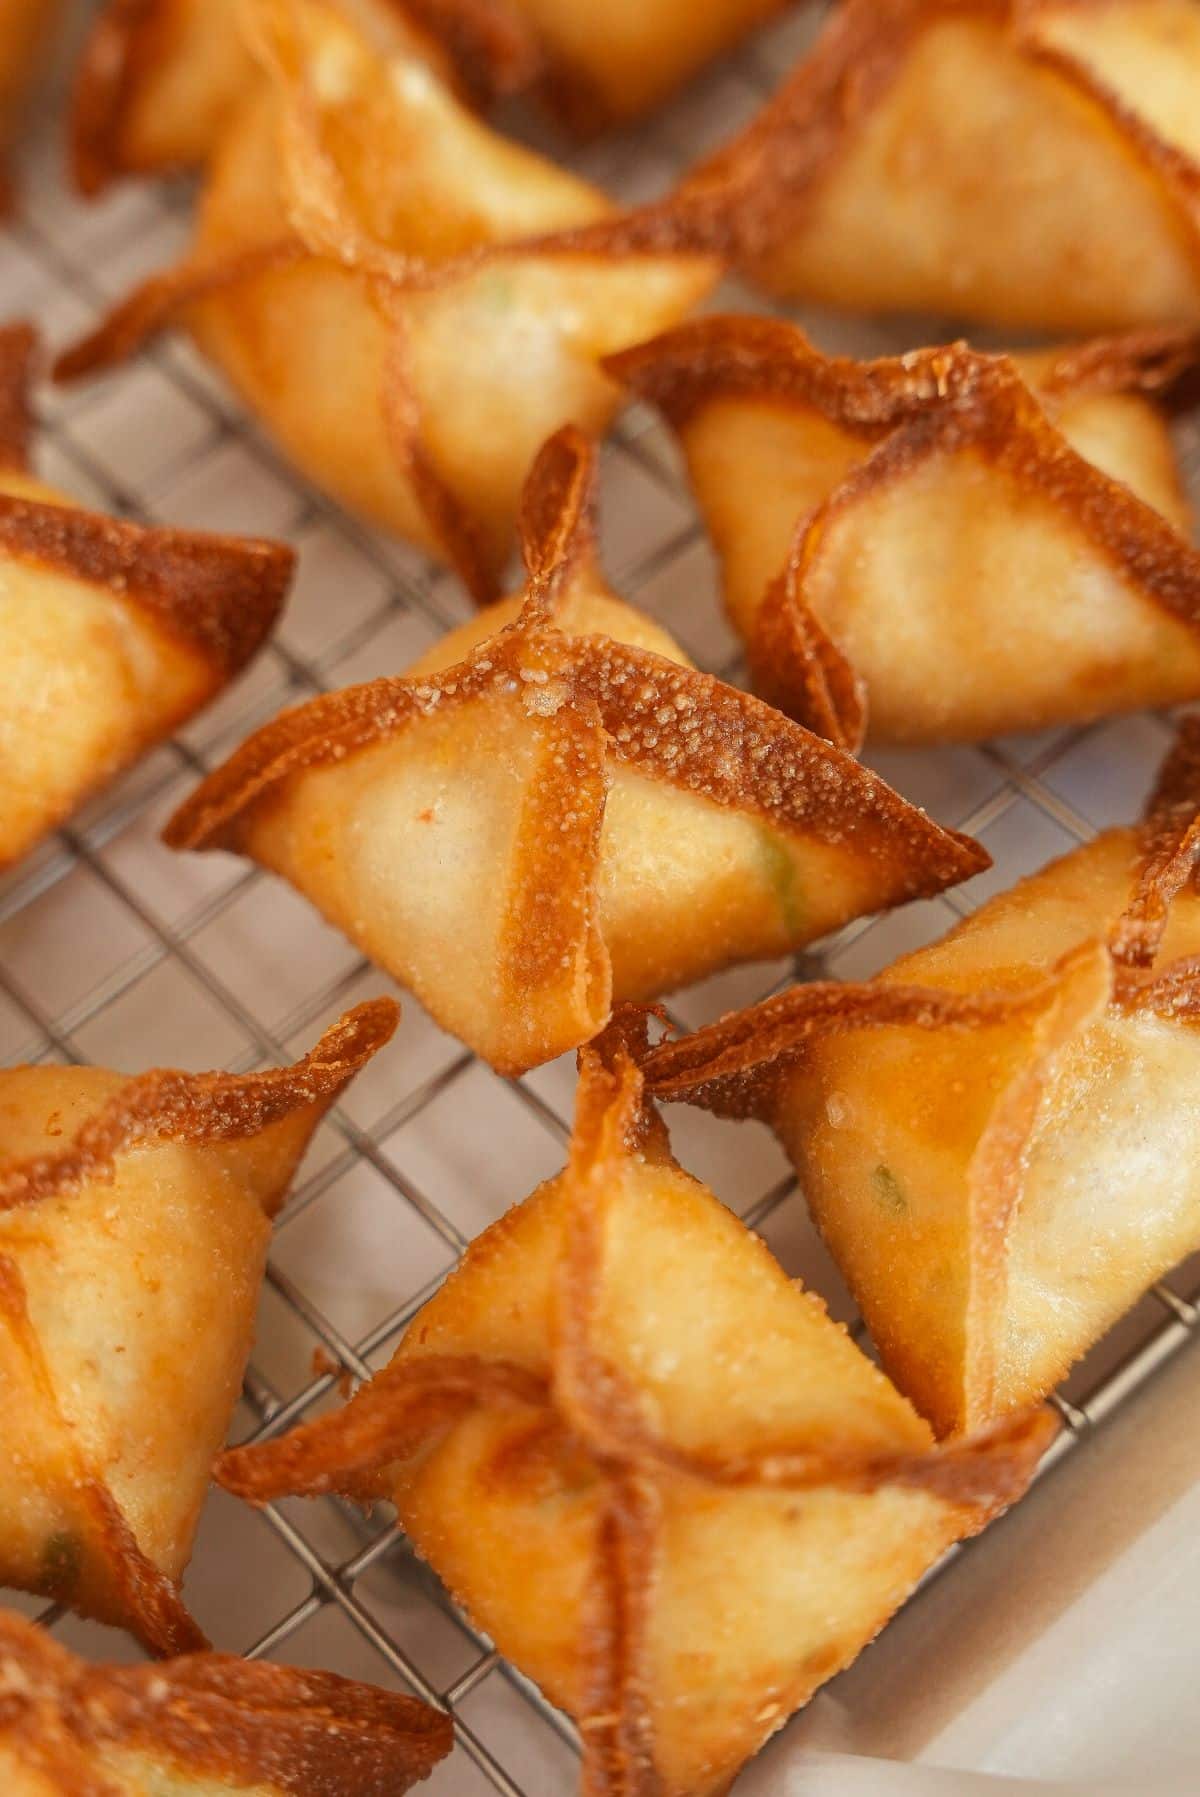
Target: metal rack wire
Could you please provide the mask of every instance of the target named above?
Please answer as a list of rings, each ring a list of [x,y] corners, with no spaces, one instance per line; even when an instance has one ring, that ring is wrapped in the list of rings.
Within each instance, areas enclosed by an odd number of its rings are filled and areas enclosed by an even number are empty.
[[[0,887],[0,1055],[9,1060],[98,1060],[131,1069],[163,1062],[243,1068],[290,1059],[331,1014],[388,983],[273,881],[224,858],[173,858],[155,843],[157,824],[194,778],[282,704],[400,665],[467,611],[453,581],[407,550],[364,531],[286,469],[208,373],[180,344],[166,344],[99,386],[45,398],[43,465],[50,478],[110,511],[291,537],[311,568],[276,641],[237,692],[146,763]],[[486,1220],[556,1168],[570,1123],[571,1072],[558,1065],[516,1082],[500,1081],[407,1004],[400,1042],[326,1124],[277,1233],[240,1432],[274,1434],[334,1396],[340,1377],[367,1377]],[[568,1788],[572,1730],[472,1629],[383,1518],[368,1524],[332,1503],[270,1507],[263,1522],[217,1498],[203,1529],[186,1595],[219,1644],[255,1654],[314,1660],[412,1690],[453,1710],[460,1745],[430,1791],[522,1797]],[[941,930],[994,889],[1135,809],[1167,736],[1161,723],[1138,719],[950,754],[885,758],[893,784],[990,846],[998,867],[966,888],[892,918],[853,925],[798,971],[862,975]],[[61,341],[145,270],[169,259],[186,237],[189,195],[167,189],[128,189],[94,211],[80,208],[63,188],[51,126],[33,154],[26,213],[0,240],[0,313],[32,315]],[[672,626],[700,662],[737,677],[733,643],[717,616],[706,553],[664,434],[636,412],[624,419],[604,457],[605,550],[614,584]],[[688,95],[652,128],[573,159],[620,196],[634,198],[742,121],[801,50],[815,20],[803,10]],[[778,1154],[749,1130],[733,1150],[706,1118],[672,1119],[679,1158],[706,1178],[850,1321],[851,1310]],[[1070,1451],[1197,1332],[1200,1269],[1160,1286],[1124,1331],[1078,1372],[1058,1401],[1067,1425],[1048,1465]],[[678,999],[679,1018],[691,1025],[788,983],[798,969],[784,964],[728,975]],[[863,350],[911,346],[896,333],[824,320],[814,333]],[[89,1632],[48,1608],[46,1623],[79,1638]],[[480,1119],[476,1144],[459,1139],[470,1116]],[[1194,475],[1200,444],[1184,447]]]

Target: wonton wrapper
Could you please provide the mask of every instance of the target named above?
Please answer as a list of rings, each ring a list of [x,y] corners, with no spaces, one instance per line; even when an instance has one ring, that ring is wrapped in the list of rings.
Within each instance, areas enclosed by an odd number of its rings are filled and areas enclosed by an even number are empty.
[[[5,159],[24,121],[30,89],[40,69],[46,49],[63,11],[62,0],[0,0],[0,210],[4,210],[11,200]]]
[[[275,543],[142,527],[84,510],[31,476],[27,459],[26,377],[35,337],[25,326],[0,330],[0,871],[15,862],[132,762],[168,736],[223,689],[258,651],[276,620],[292,578],[292,551]]]
[[[823,356],[792,325],[760,319],[712,317],[612,358],[608,365],[640,395],[658,403],[680,436],[692,483],[721,560],[727,608],[748,649],[757,688],[789,713],[845,748],[859,747],[866,729],[877,742],[973,741],[1152,705],[1165,707],[1200,695],[1200,562],[1165,420],[1145,397],[1196,365],[1200,344],[1188,335],[1152,332],[1012,359],[975,353],[961,344],[868,363]]]
[[[492,598],[509,553],[521,481],[542,441],[565,421],[602,430],[619,402],[619,388],[599,369],[600,358],[676,322],[711,287],[719,272],[715,257],[686,249],[689,218],[669,205],[617,216],[601,192],[475,122],[425,68],[400,58],[386,60],[317,0],[247,0],[258,50],[273,79],[231,122],[212,168],[195,252],[181,268],[150,281],[59,366],[65,376],[110,364],[168,323],[182,324],[227,375],[305,473],[364,516],[453,564],[478,598]]]
[[[8,1797],[217,1797],[224,1792],[274,1797],[400,1797],[447,1755],[452,1743],[451,1719],[417,1700],[319,1672],[205,1653],[151,1666],[97,1666],[78,1660],[43,1631],[12,1613],[0,1612],[0,1787]]]
[[[1200,828],[1200,726],[1184,732],[1142,829],[1113,829],[986,904],[938,943],[906,957],[868,984],[803,986],[654,1053],[646,1071],[656,1093],[771,1123],[799,1169],[806,1197],[897,1384],[942,1433],[979,1427],[1044,1395],[1155,1280],[1200,1246],[1200,898],[1192,881]]]
[[[1200,319],[1200,10],[1192,0],[843,0],[812,51],[756,122],[691,179],[692,191],[721,197],[748,270],[776,294],[865,311],[921,311],[1071,333]]]
[[[240,26],[246,0],[105,0],[91,29],[77,77],[72,124],[73,161],[77,184],[84,193],[96,194],[119,174],[165,173],[204,165],[259,73]],[[532,71],[533,59],[524,34],[495,0],[330,0],[334,7],[363,30],[382,51],[417,58],[466,94],[486,98],[520,84]]]
[[[854,761],[753,698],[690,666],[670,637],[607,591],[595,566],[591,506],[594,451],[570,429],[547,445],[530,478],[523,511],[528,588],[449,636],[408,673],[314,699],[268,724],[198,788],[167,828],[172,847],[236,849],[290,880],[367,953],[416,993],[437,1019],[502,1071],[517,1072],[587,1041],[606,1023],[613,1001],[648,999],[735,962],[780,956],[861,914],[944,889],[986,864],[978,844],[936,825]]]
[[[509,0],[511,12],[530,26],[545,65],[538,86],[542,100],[578,134],[587,135],[638,116],[660,104],[710,62],[729,51],[787,5],[789,0],[605,0],[601,6],[585,6],[578,0]]]
[[[295,1067],[241,1076],[158,1071],[130,1078],[90,1067],[33,1066],[0,1071],[0,1497],[0,1585],[44,1594],[102,1622],[126,1628],[157,1654],[205,1645],[177,1593],[215,1456],[224,1439],[247,1361],[271,1224],[314,1129],[346,1084],[394,1031],[397,1007],[382,999],[352,1011]]]
[[[1043,1411],[939,1454],[925,1425],[812,1296],[786,1277],[760,1240],[675,1162],[621,1033],[636,1047],[638,1025],[624,1022],[584,1055],[570,1166],[473,1243],[459,1269],[412,1323],[391,1363],[339,1413],[221,1458],[220,1481],[249,1499],[330,1492],[395,1501],[404,1530],[486,1635],[581,1726],[587,1797],[711,1797],[821,1683],[856,1657],[950,1542],[975,1532],[1022,1492],[1055,1425]]]

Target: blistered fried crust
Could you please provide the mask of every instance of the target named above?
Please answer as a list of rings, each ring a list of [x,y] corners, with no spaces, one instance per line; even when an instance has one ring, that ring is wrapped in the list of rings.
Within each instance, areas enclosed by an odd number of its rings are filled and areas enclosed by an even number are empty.
[[[1142,850],[1128,903],[1104,944],[1083,942],[1044,979],[1017,991],[961,993],[872,981],[864,983],[818,982],[797,986],[680,1039],[665,1041],[648,1053],[643,1068],[648,1088],[659,1101],[690,1102],[729,1118],[773,1119],[781,1085],[815,1040],[834,1032],[873,1027],[980,1029],[1010,1020],[1049,1017],[1081,970],[1101,953],[1111,963],[1107,1000],[1124,1009],[1151,1011],[1169,1020],[1186,1020],[1200,1011],[1200,958],[1188,956],[1161,967],[1154,965],[1174,900],[1195,878],[1200,849],[1200,716],[1185,719],[1162,769],[1142,825]]]
[[[360,1004],[328,1030],[304,1059],[292,1066],[243,1075],[155,1070],[129,1080],[96,1115],[85,1123],[68,1146],[56,1153],[0,1168],[0,1213],[73,1189],[85,1181],[110,1177],[117,1156],[139,1146],[172,1141],[196,1145],[246,1140],[313,1104],[328,1108],[360,1070],[393,1036],[400,1014],[395,1002],[383,998]]]
[[[107,0],[92,26],[77,70],[71,116],[71,153],[75,184],[84,195],[95,196],[121,174],[139,172],[123,144],[124,126],[132,107],[172,53],[171,33],[175,0]],[[530,84],[537,72],[539,60],[533,37],[521,19],[501,0],[378,0],[439,46],[462,94],[480,107]]]
[[[227,1452],[218,1465],[218,1478],[228,1489],[257,1503],[285,1494],[339,1491],[362,1497],[385,1466],[418,1452],[474,1407],[518,1406],[531,1413],[531,1438],[550,1434],[580,1454],[606,1492],[584,1613],[581,1729],[585,1761],[583,1788],[592,1797],[654,1797],[663,1789],[657,1765],[648,1648],[660,1553],[659,1489],[665,1478],[721,1489],[874,1491],[894,1485],[927,1491],[962,1511],[963,1533],[973,1533],[1021,1494],[1057,1425],[1045,1411],[1023,1415],[976,1439],[923,1453],[870,1452],[831,1440],[779,1442],[770,1452],[730,1456],[681,1450],[657,1430],[640,1389],[601,1352],[596,1339],[605,1281],[603,1244],[606,1209],[619,1185],[622,1163],[631,1153],[669,1156],[658,1120],[648,1114],[627,1020],[620,1020],[613,1033],[582,1053],[579,1100],[566,1183],[566,1213],[556,1272],[556,1327],[551,1333],[549,1379],[509,1365],[460,1356],[420,1356],[377,1375],[341,1413],[303,1426],[287,1439]]]
[[[260,1787],[298,1797],[399,1797],[447,1755],[453,1742],[450,1718],[417,1701],[338,1677],[207,1653],[150,1667],[109,1667],[86,1664],[63,1649],[42,1630],[13,1615],[0,1613],[0,1743],[64,1797],[117,1797],[127,1786],[113,1784],[102,1769],[106,1754],[141,1754],[165,1775],[219,1781],[230,1788]]]
[[[606,360],[605,366],[634,392],[658,405],[672,425],[682,429],[700,406],[730,396],[817,411],[844,433],[860,436],[870,451],[808,516],[799,518],[786,566],[770,585],[754,617],[746,647],[756,687],[788,714],[852,753],[862,745],[869,723],[869,694],[847,655],[827,633],[807,596],[827,541],[829,525],[908,477],[924,460],[965,446],[1033,497],[1052,500],[1076,524],[1102,562],[1162,611],[1200,634],[1200,552],[1154,508],[1073,449],[1053,420],[1053,409],[1067,401],[1095,394],[1164,392],[1200,363],[1200,338],[1193,332],[1148,329],[1055,352],[1040,371],[1034,391],[1010,357],[977,353],[963,342],[870,362],[821,355],[797,328],[777,320],[730,316],[700,319]]]
[[[0,330],[0,471],[27,472],[29,468],[33,421],[30,396],[32,370],[38,348],[37,334],[32,324],[21,322]]]
[[[241,670],[267,639],[290,588],[295,562],[294,551],[281,543],[145,527],[90,512],[0,493],[0,555],[101,587],[148,612],[164,632],[203,654],[223,682]]]
[[[566,635],[555,618],[593,541],[594,447],[569,426],[547,444],[530,478],[522,516],[529,584],[523,611],[512,626],[484,643],[465,660],[428,678],[392,677],[326,695],[278,717],[209,777],[171,820],[165,838],[175,848],[237,847],[252,810],[299,772],[343,761],[349,755],[494,692],[522,692],[530,717],[555,723],[568,751],[543,789],[541,826],[535,821],[527,852],[541,860],[538,878],[521,886],[543,890],[558,869],[556,885],[588,889],[599,850],[600,761],[615,761],[721,805],[755,815],[785,832],[816,832],[836,840],[849,840],[895,869],[902,896],[927,895],[968,876],[984,864],[982,851],[971,839],[941,829],[858,764],[752,697],[700,672],[608,638]],[[563,829],[550,832],[561,799]],[[595,796],[590,807],[575,803],[588,790]]]
[[[382,999],[358,1006],[327,1031],[307,1057],[292,1067],[239,1076],[156,1071],[131,1079],[57,1153],[17,1162],[0,1169],[0,1213],[68,1193],[87,1182],[111,1179],[118,1156],[141,1147],[170,1142],[200,1146],[248,1140],[303,1109],[327,1109],[363,1065],[392,1037],[400,1012],[391,1000]],[[208,1644],[183,1604],[175,1584],[143,1553],[109,1487],[65,1430],[66,1452],[75,1459],[71,1490],[87,1526],[88,1538],[119,1600],[121,1620],[149,1650],[159,1655],[194,1651]],[[0,1253],[0,1318],[13,1338],[30,1381],[41,1390],[46,1415],[61,1415],[57,1395],[29,1314],[19,1265]]]
[[[223,683],[241,670],[267,639],[287,596],[296,563],[292,549],[271,541],[141,526],[82,509],[4,492],[0,482],[0,556],[100,587],[147,612],[163,632],[202,654]],[[0,332],[0,470],[28,471],[32,413],[29,402],[30,375],[38,347],[37,332],[23,323]]]
[[[1044,17],[1063,8],[1064,0],[843,0],[815,47],[749,128],[703,164],[684,185],[689,196],[720,196],[741,256],[753,262],[774,242],[782,218],[793,229],[803,225],[820,189],[899,76],[911,48],[922,33],[943,20],[975,18],[993,22],[1007,31],[1013,44],[1035,64],[1053,70],[1078,96],[1101,109],[1134,158],[1157,178],[1200,265],[1200,164],[1163,138],[1079,60],[1039,38]],[[1066,0],[1080,10],[1103,9],[1111,0]]]

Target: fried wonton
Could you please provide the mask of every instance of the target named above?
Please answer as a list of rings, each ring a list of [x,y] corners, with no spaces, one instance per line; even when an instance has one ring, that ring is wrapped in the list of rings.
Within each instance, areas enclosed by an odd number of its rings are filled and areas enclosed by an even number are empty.
[[[259,73],[240,24],[245,0],[105,0],[91,29],[78,71],[72,122],[72,150],[76,183],[85,194],[96,194],[118,175],[166,173],[204,165]],[[331,0],[337,11],[359,26],[382,51],[416,58],[469,97],[488,98],[522,83],[533,71],[534,61],[528,35],[496,0]]]
[[[477,124],[427,70],[401,57],[385,58],[319,0],[246,0],[255,49],[272,79],[232,120],[212,168],[195,251],[181,268],[152,280],[59,364],[67,376],[117,361],[157,329],[176,322],[215,360],[305,473],[359,513],[454,565],[478,598],[492,598],[510,551],[520,484],[542,440],[567,420],[600,431],[618,404],[619,388],[599,367],[601,357],[678,321],[717,279],[717,260],[686,247],[689,216],[669,204],[619,216],[597,189]]]
[[[1020,1496],[1055,1425],[1042,1411],[940,1452],[925,1424],[812,1296],[787,1277],[761,1241],[672,1159],[664,1128],[641,1094],[642,1022],[624,1017],[595,1048],[584,1050],[570,1165],[477,1240],[445,1287],[413,1320],[391,1363],[344,1408],[283,1438],[224,1454],[217,1475],[229,1489],[252,1500],[332,1492],[394,1501],[406,1533],[497,1647],[579,1722],[588,1797],[714,1797],[765,1739],[873,1637],[944,1549]]]
[[[102,1622],[126,1628],[157,1654],[205,1645],[178,1593],[214,1456],[223,1441],[245,1369],[273,1218],[315,1127],[353,1075],[391,1037],[397,1007],[382,999],[351,1012],[295,1067],[239,1076],[156,1071],[131,1078],[94,1068],[45,1065],[0,1070],[0,1496],[0,1585],[44,1594]]]
[[[0,0],[0,212],[8,206],[11,197],[5,160],[24,119],[30,89],[40,69],[46,49],[63,12],[63,0]]]
[[[662,1098],[689,1098],[723,1115],[760,1118],[774,1127],[800,1172],[806,1197],[896,1382],[941,1433],[975,1428],[1043,1396],[1150,1285],[1200,1245],[1200,1031],[1200,900],[1193,877],[1200,836],[1200,723],[1182,733],[1142,827],[1110,830],[988,903],[938,943],[911,954],[865,985],[805,985],[654,1053],[646,1072]]]
[[[692,667],[669,636],[607,591],[595,563],[592,515],[593,449],[570,428],[546,445],[529,481],[523,513],[528,587],[453,633],[406,673],[317,698],[267,724],[194,792],[167,828],[172,847],[235,849],[290,880],[369,955],[415,992],[436,1018],[500,1070],[514,1073],[582,1044],[604,1027],[614,1001],[649,999],[739,961],[774,957],[811,941],[852,917],[937,891],[978,871],[987,858],[972,840],[941,829],[855,761],[753,698]]]
[[[1200,11],[1193,0],[842,0],[814,48],[758,119],[693,178],[692,189],[722,196],[747,269],[774,293],[862,311],[917,311],[1076,333],[1200,319],[1200,117],[1194,100],[1200,77]]]
[[[578,0],[508,0],[512,14],[531,29],[542,65],[537,87],[543,102],[577,134],[586,136],[654,109],[713,60],[726,53],[787,5],[789,0],[647,0],[608,0],[598,9],[581,5]]]
[[[1148,397],[1196,367],[1200,338],[1170,331],[1147,332],[1024,357],[985,356],[960,343],[875,362],[823,356],[790,324],[746,317],[701,319],[608,362],[635,392],[659,404],[678,434],[721,563],[727,608],[747,647],[757,689],[813,729],[853,751],[867,734],[880,743],[971,741],[1200,696],[1200,564],[1165,416]]]
[[[147,528],[84,510],[32,476],[28,456],[27,374],[35,338],[27,326],[0,330],[0,871],[11,865],[142,754],[166,738],[229,683],[258,650],[271,630],[290,585],[294,556],[285,546],[269,542]]]
[[[268,1797],[400,1797],[447,1755],[453,1740],[451,1718],[418,1701],[336,1676],[211,1653],[197,1654],[152,1666],[102,1666],[82,1662],[37,1627],[10,1613],[0,1612],[0,1788],[9,1797],[217,1797],[226,1792]]]

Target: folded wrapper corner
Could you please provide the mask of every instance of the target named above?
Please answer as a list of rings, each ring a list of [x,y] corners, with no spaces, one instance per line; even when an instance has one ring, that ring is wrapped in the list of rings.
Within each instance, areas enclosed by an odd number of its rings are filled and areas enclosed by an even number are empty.
[[[979,1439],[938,1450],[925,1424],[812,1296],[787,1277],[761,1241],[672,1159],[664,1128],[641,1094],[645,1020],[624,1015],[599,1045],[584,1051],[570,1165],[473,1243],[459,1269],[411,1324],[391,1363],[342,1410],[277,1440],[225,1454],[217,1471],[226,1487],[257,1502],[292,1492],[392,1499],[408,1537],[496,1646],[579,1723],[587,1797],[717,1797],[743,1763],[817,1687],[857,1655],[946,1548],[1021,1496],[1056,1422],[1037,1411]]]
[[[7,1797],[147,1797],[155,1791],[175,1797],[220,1797],[225,1792],[262,1797],[401,1797],[451,1751],[451,1718],[416,1700],[329,1674],[203,1652],[152,1666],[103,1666],[82,1662],[42,1630],[14,1614],[0,1611],[0,1784]]]
[[[614,1002],[650,999],[739,961],[772,958],[811,941],[855,916],[937,892],[979,870],[987,859],[972,840],[941,829],[855,761],[757,700],[692,667],[670,637],[606,590],[595,564],[592,519],[595,450],[569,428],[547,445],[529,480],[523,516],[528,587],[450,635],[407,674],[320,697],[269,723],[194,792],[167,828],[172,847],[234,849],[288,879],[371,957],[414,991],[440,1022],[503,1072],[518,1072],[587,1041],[604,1026]]]
[[[202,167],[219,145],[224,131],[259,74],[240,25],[244,0],[102,0],[85,42],[76,75],[71,122],[72,163],[77,187],[87,196],[98,194],[120,176],[169,174]],[[404,55],[424,63],[467,100],[484,102],[532,80],[538,66],[528,34],[504,0],[330,0],[335,9],[362,29],[381,52]],[[45,0],[25,0],[29,11]]]
[[[113,364],[167,325],[186,329],[306,475],[352,509],[454,567],[479,599],[494,599],[510,551],[521,482],[543,440],[568,420],[592,431],[604,430],[621,397],[599,360],[676,322],[714,285],[721,268],[697,209],[670,201],[619,214],[598,189],[477,123],[428,69],[400,55],[385,56],[321,0],[247,0],[244,16],[263,76],[230,117],[210,167],[195,248],[180,267],[150,280],[58,365],[64,378]]]
[[[1200,323],[1200,8],[1189,0],[841,0],[814,47],[757,120],[689,179],[692,192],[723,204],[744,268],[774,294],[867,312],[920,312],[1023,328],[1084,333],[1153,324]]]
[[[12,865],[140,756],[166,738],[227,686],[261,647],[278,617],[291,581],[295,556],[280,543],[144,527],[84,510],[34,477],[29,460],[28,376],[37,339],[27,326],[0,329],[0,872]]]
[[[985,904],[941,941],[907,956],[866,985],[804,985],[653,1053],[646,1075],[662,1099],[690,1099],[723,1115],[761,1118],[777,1132],[800,1173],[806,1199],[860,1306],[890,1375],[942,1434],[979,1427],[1046,1395],[1093,1343],[1161,1277],[1200,1246],[1200,1032],[1200,898],[1194,884],[1200,821],[1200,720],[1183,729],[1141,828],[1111,829]]]
[[[45,1595],[100,1621],[127,1629],[154,1653],[190,1651],[205,1643],[177,1592],[216,1454],[223,1442],[247,1361],[273,1218],[316,1125],[352,1077],[393,1033],[398,1009],[381,999],[353,1010],[296,1066],[239,1076],[156,1071],[129,1078],[91,1067],[29,1066],[0,1071],[0,1558],[0,1585]]]
[[[639,396],[659,406],[677,435],[721,565],[726,607],[747,648],[756,690],[839,746],[981,740],[1200,697],[1200,558],[1163,403],[1197,367],[1200,339],[1192,332],[1152,330],[1024,356],[984,355],[960,343],[876,361],[824,356],[791,324],[746,316],[697,320],[611,359],[608,365]]]

